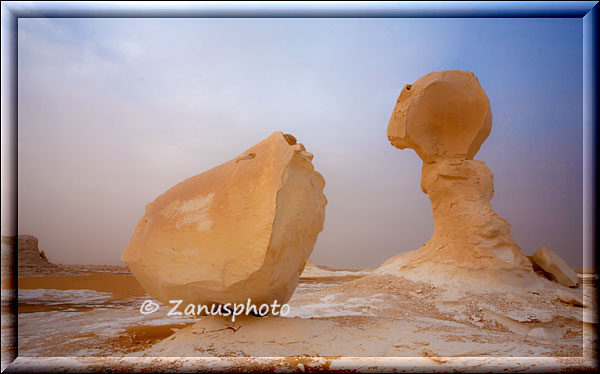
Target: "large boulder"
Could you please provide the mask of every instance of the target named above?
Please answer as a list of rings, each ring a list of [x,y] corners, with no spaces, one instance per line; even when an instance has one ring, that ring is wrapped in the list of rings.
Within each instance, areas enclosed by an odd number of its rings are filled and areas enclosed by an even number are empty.
[[[294,291],[299,277],[322,229],[327,201],[323,193],[325,181],[312,165],[312,156],[292,135],[276,132],[232,160],[177,184],[148,204],[121,258],[129,267],[139,282],[150,295],[163,302],[180,299],[184,300],[184,304],[208,304],[245,303],[249,297],[254,304],[288,301]]]
[[[544,275],[553,280],[567,287],[576,287],[578,283],[578,277],[574,270],[567,265],[562,258],[548,248],[543,246],[531,256],[529,258],[533,265],[542,269],[545,273]]]

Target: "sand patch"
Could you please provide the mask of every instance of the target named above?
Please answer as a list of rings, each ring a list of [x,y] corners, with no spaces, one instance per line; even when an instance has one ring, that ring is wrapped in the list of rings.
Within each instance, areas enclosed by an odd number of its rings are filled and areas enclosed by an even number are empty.
[[[91,290],[111,293],[114,298],[120,298],[146,295],[146,293],[134,277],[130,274],[98,273],[78,276],[66,276],[62,275],[52,276],[40,276],[19,278],[18,283],[19,289],[45,289],[68,290]]]

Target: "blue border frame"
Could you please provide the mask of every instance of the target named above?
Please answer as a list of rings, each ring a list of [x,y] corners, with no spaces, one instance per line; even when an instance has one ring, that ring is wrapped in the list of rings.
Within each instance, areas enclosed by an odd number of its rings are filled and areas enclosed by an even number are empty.
[[[131,2],[93,3],[59,1],[57,2],[36,2],[28,3],[4,2],[5,6],[16,18],[45,17],[86,17],[90,18],[107,17],[133,17],[137,18],[148,17],[232,17],[236,18],[265,17],[291,18],[300,17],[323,18],[434,18],[438,17],[453,18],[583,18],[598,1],[374,1],[370,2],[360,1],[329,2],[307,1],[290,2],[278,1],[248,2],[192,2],[171,4],[167,2],[142,2],[135,4]]]
[[[583,126],[584,210],[584,267],[596,266],[597,223],[596,216],[598,205],[596,193],[598,170],[597,160],[598,154],[598,14],[600,8],[597,1],[488,1],[472,2],[464,1],[352,2],[305,2],[241,2],[227,3],[223,2],[151,3],[146,2],[134,3],[36,2],[30,3],[2,2],[2,101],[3,113],[2,132],[8,139],[8,146],[2,150],[2,168],[12,182],[2,186],[2,209],[9,221],[9,235],[16,235],[17,229],[17,56],[17,41],[18,19],[39,17],[58,18],[151,18],[251,18],[255,17],[282,18],[510,18],[583,18],[584,82]],[[507,367],[489,364],[485,371],[503,371]],[[11,267],[17,281],[16,246]],[[12,313],[17,314],[16,295],[10,300]],[[562,369],[549,366],[537,366],[541,370],[557,371]],[[41,364],[36,370],[53,371],[58,367],[46,367]],[[13,360],[18,356],[16,340]],[[140,365],[137,370],[149,370],[147,366]],[[103,365],[110,365],[112,358],[107,358]],[[573,360],[574,370],[581,361]],[[448,370],[461,370],[461,368],[449,366]],[[13,337],[18,335],[16,323]],[[127,370],[122,366],[116,366],[117,370]],[[389,371],[390,367],[380,367],[381,370]],[[597,367],[599,362],[594,361],[592,366]],[[339,369],[352,370],[351,366]],[[198,365],[197,370],[207,370]],[[74,372],[78,367],[71,367]]]

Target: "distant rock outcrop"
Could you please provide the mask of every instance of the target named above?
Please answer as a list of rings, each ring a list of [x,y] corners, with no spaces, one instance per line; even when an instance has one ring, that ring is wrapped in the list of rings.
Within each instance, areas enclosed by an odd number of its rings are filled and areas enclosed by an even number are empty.
[[[362,276],[368,274],[371,270],[354,270],[334,269],[323,266],[319,266],[314,264],[309,260],[308,260],[303,271],[301,275],[302,278],[341,277],[357,277]]]
[[[322,229],[327,201],[323,193],[325,181],[312,165],[313,155],[291,135],[276,132],[230,161],[179,183],[148,204],[121,258],[147,292],[155,298],[166,303],[170,300],[182,299],[185,304],[208,304],[245,303],[249,297],[256,304],[288,301],[295,289],[300,275]]]
[[[509,223],[493,211],[490,201],[494,195],[493,175],[484,162],[472,159],[491,131],[492,117],[489,101],[474,74],[466,71],[451,70],[430,73],[403,88],[388,126],[388,139],[397,149],[413,148],[423,161],[421,188],[430,198],[433,210],[434,232],[430,240],[420,249],[398,258],[402,266],[415,267],[435,264],[438,269],[448,267],[448,274],[463,277],[468,273],[486,278],[493,273],[499,275],[494,279],[511,282],[534,274],[530,263],[511,235]],[[502,277],[503,272],[511,270],[512,276]],[[440,271],[433,271],[432,277],[441,275]],[[390,271],[390,263],[386,262],[386,271]]]
[[[12,236],[2,236],[2,251],[3,257],[7,257],[11,255],[13,249],[16,243],[18,250],[18,258],[17,256],[19,274],[20,276],[40,273],[45,274],[52,273],[59,270],[59,266],[49,262],[44,252],[38,248],[38,240],[35,236],[29,235],[19,235],[18,237]]]

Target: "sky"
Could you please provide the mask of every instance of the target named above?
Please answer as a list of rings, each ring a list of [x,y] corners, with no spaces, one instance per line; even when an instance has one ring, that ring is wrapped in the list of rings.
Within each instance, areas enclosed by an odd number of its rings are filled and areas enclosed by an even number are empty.
[[[489,97],[493,115],[492,132],[475,158],[484,161],[494,174],[495,194],[491,206],[511,223],[511,231],[524,253],[530,255],[542,246],[550,247],[574,267],[582,266],[583,188],[583,136],[582,19],[573,19],[165,19],[92,19],[22,18],[18,20],[18,233],[38,236],[40,247],[52,262],[71,264],[120,264],[119,258],[148,202],[177,183],[231,159],[277,130],[293,134],[314,156],[313,164],[326,180],[327,209],[324,230],[319,236],[311,258],[314,263],[341,268],[373,268],[397,253],[420,248],[431,236],[433,224],[430,200],[420,189],[421,161],[411,149],[398,150],[386,138],[387,124],[402,86],[432,71],[459,69],[474,72]]]

